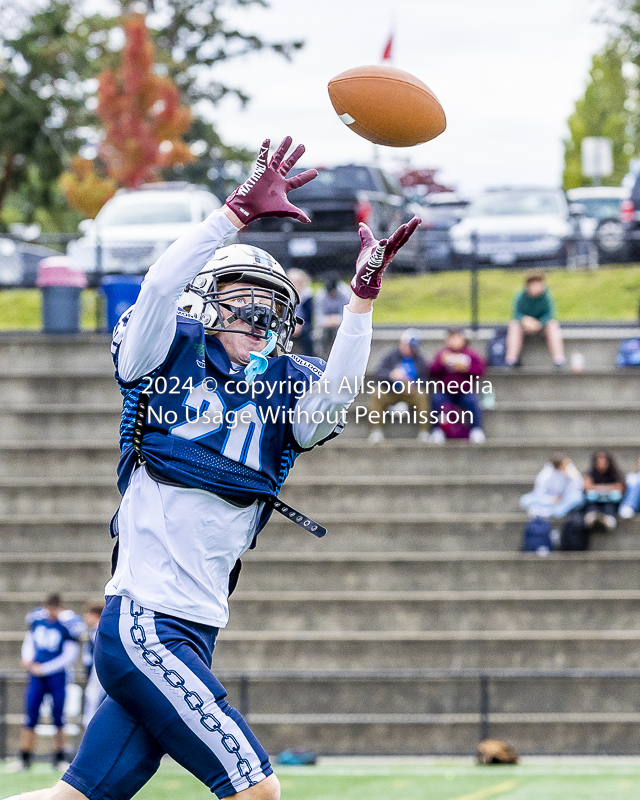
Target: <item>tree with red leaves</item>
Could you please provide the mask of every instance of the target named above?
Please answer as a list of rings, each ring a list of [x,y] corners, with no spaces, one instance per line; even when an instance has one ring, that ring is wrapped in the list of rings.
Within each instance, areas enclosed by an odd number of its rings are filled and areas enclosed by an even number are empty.
[[[119,67],[114,71],[105,69],[99,76],[97,115],[103,126],[105,136],[96,159],[105,169],[96,171],[96,163],[77,158],[72,164],[72,170],[61,177],[60,184],[70,205],[93,217],[117,187],[137,188],[144,183],[160,180],[162,170],[191,162],[195,158],[182,138],[192,125],[192,114],[186,106],[181,106],[179,91],[171,79],[154,73],[155,49],[147,28],[144,16],[134,13],[123,22],[125,41]],[[106,178],[97,177],[100,171],[106,172]]]
[[[170,78],[154,73],[155,51],[143,15],[133,14],[124,23],[125,41],[119,69],[115,73],[107,69],[99,75],[98,103],[97,114],[103,124],[106,135],[99,154],[106,165],[109,174],[121,187],[138,188],[142,183],[158,180],[162,169],[191,161],[195,159],[182,139],[192,124],[192,115],[188,108],[180,105],[180,96],[177,88]]]

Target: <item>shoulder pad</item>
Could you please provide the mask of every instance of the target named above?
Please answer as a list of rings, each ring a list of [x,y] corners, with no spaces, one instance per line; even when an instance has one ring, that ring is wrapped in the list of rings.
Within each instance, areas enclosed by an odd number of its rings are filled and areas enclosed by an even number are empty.
[[[25,619],[28,625],[31,625],[36,622],[47,618],[47,613],[45,608],[41,607],[33,610],[26,615]]]
[[[179,307],[177,310],[177,316],[181,318],[182,320],[186,320],[196,322],[203,324],[197,318],[183,309]]]
[[[323,359],[316,357],[301,356],[296,354],[288,354],[286,357],[292,361],[295,368],[307,376],[313,376],[317,378],[322,378],[327,363]]]
[[[78,638],[84,631],[86,627],[84,622],[81,617],[71,610],[65,610],[58,616],[58,620],[68,631],[73,638]]]

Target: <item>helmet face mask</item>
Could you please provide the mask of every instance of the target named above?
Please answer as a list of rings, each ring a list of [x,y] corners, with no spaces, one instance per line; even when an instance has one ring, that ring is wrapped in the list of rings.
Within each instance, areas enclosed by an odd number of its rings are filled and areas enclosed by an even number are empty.
[[[219,332],[240,333],[268,341],[268,334],[272,332],[277,336],[277,349],[280,354],[289,351],[291,347],[290,340],[298,320],[295,312],[299,299],[296,289],[278,262],[267,253],[257,248],[244,245],[231,245],[217,251],[215,256],[185,289],[179,303],[189,314],[202,322],[206,333],[214,335]],[[237,329],[231,326],[239,320],[249,326],[249,331],[243,326]]]

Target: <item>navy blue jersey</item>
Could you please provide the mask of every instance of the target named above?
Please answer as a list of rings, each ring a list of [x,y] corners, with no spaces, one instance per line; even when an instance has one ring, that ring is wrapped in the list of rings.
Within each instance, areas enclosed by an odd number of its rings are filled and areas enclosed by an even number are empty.
[[[68,610],[62,612],[57,619],[50,619],[46,608],[38,608],[28,614],[26,620],[31,634],[35,652],[34,662],[42,664],[52,660],[62,654],[64,643],[68,641],[77,641],[83,632],[85,627],[81,618],[73,612]]]
[[[119,381],[124,398],[120,441],[119,488],[123,494],[137,461],[133,441],[135,417],[141,394],[146,393],[149,399],[141,447],[149,473],[157,480],[210,491],[245,503],[276,496],[296,458],[303,449],[292,436],[296,402],[314,380],[322,377],[325,364],[321,359],[286,356],[271,358],[266,371],[249,387],[244,379],[244,370],[236,371],[218,338],[205,334],[203,324],[179,311],[175,336],[165,362],[148,376],[130,383]],[[119,337],[115,329],[113,353],[117,369]],[[265,391],[255,392],[262,385]],[[120,324],[126,324],[126,314]]]

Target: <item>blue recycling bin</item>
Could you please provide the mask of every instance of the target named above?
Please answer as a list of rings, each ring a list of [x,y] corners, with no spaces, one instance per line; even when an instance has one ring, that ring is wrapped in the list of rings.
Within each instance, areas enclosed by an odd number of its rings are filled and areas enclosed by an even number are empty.
[[[108,330],[113,331],[120,317],[129,307],[135,303],[139,294],[143,276],[137,275],[107,275],[100,280],[100,289],[106,301],[106,321]]]

